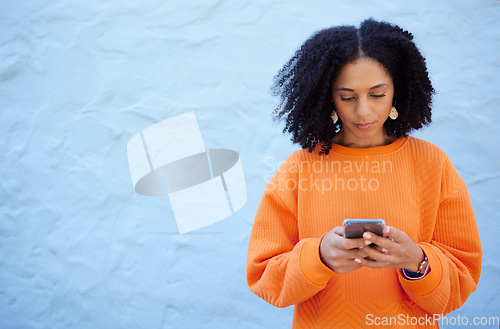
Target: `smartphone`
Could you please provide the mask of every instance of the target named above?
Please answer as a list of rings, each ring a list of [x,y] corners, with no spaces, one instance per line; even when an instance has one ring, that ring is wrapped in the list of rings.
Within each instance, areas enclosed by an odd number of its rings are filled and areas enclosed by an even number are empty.
[[[382,219],[344,219],[343,224],[345,231],[344,238],[362,238],[363,233],[368,231],[383,237],[383,229],[385,226],[385,221]]]

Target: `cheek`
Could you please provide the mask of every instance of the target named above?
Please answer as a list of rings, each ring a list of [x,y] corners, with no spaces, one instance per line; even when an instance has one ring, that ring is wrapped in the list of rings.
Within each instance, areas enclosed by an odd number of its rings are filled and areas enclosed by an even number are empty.
[[[345,117],[349,112],[349,103],[340,101],[334,101],[334,104],[337,111],[337,113],[339,116],[340,117]]]
[[[384,115],[385,117],[386,113],[388,116],[390,112],[392,107],[392,98],[388,98],[388,99],[378,103],[377,105],[376,103],[376,108],[378,113]]]

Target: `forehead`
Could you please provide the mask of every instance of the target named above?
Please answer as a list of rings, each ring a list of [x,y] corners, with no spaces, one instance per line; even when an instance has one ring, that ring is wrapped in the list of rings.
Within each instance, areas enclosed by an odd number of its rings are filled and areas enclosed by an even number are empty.
[[[384,83],[392,86],[392,79],[385,68],[377,61],[371,58],[363,57],[347,64],[342,67],[337,78],[333,84],[335,88],[344,87],[355,89],[369,88]]]

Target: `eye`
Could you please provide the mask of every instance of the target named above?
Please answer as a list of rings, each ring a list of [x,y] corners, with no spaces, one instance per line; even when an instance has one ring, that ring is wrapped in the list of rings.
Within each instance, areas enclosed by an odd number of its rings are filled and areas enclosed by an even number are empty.
[[[376,95],[372,95],[372,97],[379,98],[387,96],[384,94],[378,94]]]
[[[341,97],[341,99],[340,97],[341,101],[350,101],[354,99],[354,97]]]

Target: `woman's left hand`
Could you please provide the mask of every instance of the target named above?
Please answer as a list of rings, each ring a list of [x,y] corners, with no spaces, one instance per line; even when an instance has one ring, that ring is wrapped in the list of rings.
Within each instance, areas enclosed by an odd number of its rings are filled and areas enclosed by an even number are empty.
[[[418,271],[419,264],[424,258],[424,254],[421,248],[412,241],[407,234],[393,227],[387,226],[384,229],[384,238],[373,233],[365,232],[363,237],[367,246],[360,249],[368,256],[362,259],[357,258],[353,261],[363,266],[373,268],[403,268],[413,272]],[[377,245],[376,249],[368,246],[372,243]]]

